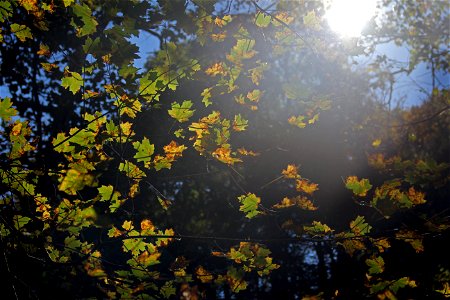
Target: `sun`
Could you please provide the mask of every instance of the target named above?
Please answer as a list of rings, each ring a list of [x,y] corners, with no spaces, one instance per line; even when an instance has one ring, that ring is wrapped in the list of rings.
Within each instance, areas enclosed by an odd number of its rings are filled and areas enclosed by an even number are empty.
[[[375,13],[377,0],[331,0],[331,4],[326,12],[325,17],[331,29],[343,37],[356,37],[361,35],[362,30]]]

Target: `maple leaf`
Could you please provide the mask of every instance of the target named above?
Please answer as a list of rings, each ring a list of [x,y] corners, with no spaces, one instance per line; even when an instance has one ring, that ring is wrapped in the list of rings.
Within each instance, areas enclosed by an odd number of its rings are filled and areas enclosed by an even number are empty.
[[[346,188],[352,190],[353,193],[357,196],[363,197],[367,195],[367,193],[372,187],[368,179],[364,179],[358,180],[358,177],[354,176],[348,176],[345,183]]]
[[[307,180],[303,179],[297,179],[296,182],[296,189],[297,191],[301,191],[308,194],[311,194],[318,190],[318,184],[312,183]]]
[[[13,117],[17,115],[17,110],[12,107],[12,103],[10,98],[6,97],[6,98],[2,100],[0,98],[0,119],[4,120],[5,121],[10,121],[11,119],[11,117]]]
[[[384,261],[382,257],[380,255],[379,257],[375,257],[372,259],[366,259],[365,263],[369,268],[369,274],[373,275],[374,274],[379,274],[383,272],[384,270]]]
[[[217,76],[218,75],[226,75],[227,73],[225,64],[221,62],[217,62],[219,63],[215,63],[211,66],[205,70],[205,73],[210,76],[213,77]]]
[[[362,216],[357,216],[356,219],[350,222],[350,228],[353,233],[358,236],[367,234],[371,231],[372,227],[367,223],[365,222],[365,218]]]
[[[271,16],[267,15],[263,13],[258,13],[256,17],[255,22],[256,26],[261,27],[263,28],[268,26],[270,23],[272,19]]]
[[[197,267],[196,271],[196,275],[199,280],[203,283],[210,283],[214,278],[215,277],[202,266],[201,265]]]
[[[329,226],[318,221],[313,221],[312,224],[312,226],[304,226],[304,230],[308,233],[315,235],[325,234],[333,232],[335,230],[332,230]]]
[[[168,110],[168,114],[179,122],[184,122],[188,120],[193,114],[196,111],[190,109],[193,105],[192,101],[186,100],[188,101],[182,101],[184,102],[180,105],[179,103],[173,102],[170,110]]]
[[[32,220],[28,217],[19,215],[15,215],[14,218],[14,226],[17,230],[21,230],[24,226],[30,222]]]
[[[76,94],[84,84],[82,76],[78,73],[65,70],[64,75],[65,75],[62,79],[62,84],[61,84],[64,88],[68,89],[74,94]]]
[[[253,193],[249,193],[246,195],[242,195],[238,197],[238,201],[242,204],[239,209],[243,212],[246,213],[246,217],[250,219],[261,213],[262,212],[258,211],[258,206],[261,200],[261,199],[254,194]]]
[[[144,137],[141,142],[137,141],[133,142],[133,147],[136,151],[136,153],[133,157],[139,162],[144,162],[145,165],[148,169],[150,162],[152,154],[153,156],[154,150],[154,145],[150,143],[149,139],[145,137]]]
[[[30,28],[25,25],[20,25],[15,23],[10,25],[11,29],[11,30],[21,42],[25,42],[27,38],[30,39],[32,39],[33,38]]]
[[[285,168],[287,169],[282,170],[282,175],[286,178],[290,178],[295,179],[300,178],[300,175],[298,173],[298,167],[292,164],[290,164]]]
[[[246,120],[239,114],[237,115],[235,115],[233,123],[233,129],[238,132],[240,131],[244,131],[248,125],[248,120]]]
[[[242,160],[238,158],[234,158],[230,155],[232,154],[231,149],[228,149],[230,148],[223,146],[225,147],[220,147],[215,150],[212,154],[213,157],[224,163],[232,165],[237,162],[242,162]]]
[[[96,31],[96,27],[98,23],[92,15],[92,12],[90,8],[86,4],[80,5],[76,4],[72,6],[73,12],[76,16],[80,18],[83,24],[82,28],[77,28],[77,36],[80,37],[94,33]]]

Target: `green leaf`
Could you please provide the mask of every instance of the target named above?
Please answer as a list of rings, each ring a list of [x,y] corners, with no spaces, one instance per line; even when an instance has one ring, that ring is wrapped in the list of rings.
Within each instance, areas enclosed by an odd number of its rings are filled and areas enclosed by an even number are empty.
[[[74,94],[76,94],[80,89],[83,85],[83,79],[81,75],[79,73],[66,70],[65,73],[65,77],[62,78],[62,84],[61,84],[64,88],[68,89]]]
[[[378,257],[373,258],[375,259],[366,259],[365,263],[369,268],[369,274],[371,275],[375,274],[379,274],[383,272],[384,270],[384,259],[380,256]]]
[[[12,15],[12,11],[11,4],[9,1],[0,1],[0,22],[4,23],[5,19]]]
[[[171,295],[176,295],[176,289],[177,288],[173,287],[173,283],[169,281],[170,282],[166,282],[160,289],[160,292],[163,297],[167,299],[169,299]]]
[[[313,29],[320,29],[320,21],[318,17],[316,15],[314,11],[310,11],[307,15],[303,17],[303,22],[306,27],[309,27]]]
[[[28,217],[23,216],[19,215],[15,215],[17,216],[14,216],[14,226],[17,230],[21,230],[31,219]]]
[[[123,242],[123,247],[124,251],[129,252],[131,251],[134,256],[136,256],[140,254],[142,252],[146,250],[147,243],[144,242],[142,238],[137,239],[135,238],[130,238],[128,239],[124,239]]]
[[[357,176],[349,176],[346,180],[345,184],[346,188],[352,190],[352,191],[355,195],[363,197],[367,195],[367,193],[372,187],[368,179],[364,179],[358,180]]]
[[[58,133],[56,138],[53,138],[52,144],[53,146],[58,145],[58,146],[54,148],[55,151],[64,153],[71,152],[75,149],[74,146],[71,146],[69,140],[62,142],[67,138],[66,135],[63,133]]]
[[[96,27],[98,23],[92,15],[92,12],[90,8],[85,4],[81,5],[75,4],[76,5],[72,6],[73,12],[76,16],[80,18],[83,24],[82,28],[77,28],[77,36],[81,37],[87,35],[94,33],[96,31]]]
[[[373,228],[369,224],[365,222],[365,218],[362,216],[356,216],[358,217],[354,220],[350,222],[350,226],[351,230],[356,236],[368,234],[371,230]]]
[[[393,291],[395,294],[401,288],[403,288],[407,286],[412,287],[416,287],[416,284],[414,280],[410,280],[410,278],[408,277],[403,277],[397,280],[392,283],[391,284],[389,289]]]
[[[100,197],[100,201],[117,201],[120,196],[121,196],[120,192],[116,191],[114,191],[114,187],[111,185],[107,185],[109,186],[102,185],[102,186],[98,188],[98,190]]]
[[[65,238],[64,242],[65,246],[72,250],[74,250],[80,248],[82,244],[80,240],[79,240],[74,236],[73,235]]]
[[[258,204],[260,203],[261,199],[254,194],[253,193],[249,193],[246,195],[242,195],[238,197],[239,202],[242,204],[239,209],[243,212],[246,213],[246,217],[250,219],[261,213],[261,212],[257,210],[258,208]]]
[[[66,7],[67,7],[73,4],[75,0],[63,0],[65,8]]]
[[[124,163],[120,163],[119,166],[119,171],[126,173],[126,176],[130,178],[131,179],[140,179],[146,176],[144,172],[140,170],[137,166],[130,162],[126,160],[125,159]]]
[[[17,37],[21,42],[25,42],[27,38],[31,39],[33,38],[30,28],[25,25],[20,25],[15,23],[11,25],[11,30]]]
[[[244,131],[248,125],[248,120],[246,120],[239,114],[234,116],[233,127],[234,130],[239,132],[240,131]]]
[[[327,225],[317,221],[313,221],[312,224],[312,226],[304,226],[304,230],[308,233],[316,235],[317,234],[327,234],[332,232],[333,230]]]
[[[175,119],[179,122],[184,122],[188,120],[193,114],[195,110],[191,110],[190,108],[191,108],[193,104],[191,101],[188,100],[183,102],[181,105],[178,103],[174,102],[171,107],[172,107],[168,112],[171,117]]]
[[[201,94],[202,98],[202,102],[204,103],[205,107],[207,107],[213,103],[210,100],[211,96],[211,89],[213,88],[205,88]]]
[[[148,138],[144,137],[141,142],[137,141],[133,142],[133,148],[137,151],[134,157],[138,162],[143,162],[147,166],[149,163],[154,152],[154,145],[150,143]]]
[[[267,15],[263,13],[259,13],[256,18],[255,23],[258,27],[266,27],[270,24],[271,20],[271,16]]]
[[[2,120],[7,121],[11,120],[11,117],[13,117],[17,115],[17,111],[12,107],[12,103],[9,97],[4,98],[6,99],[0,100],[0,119],[4,119]]]

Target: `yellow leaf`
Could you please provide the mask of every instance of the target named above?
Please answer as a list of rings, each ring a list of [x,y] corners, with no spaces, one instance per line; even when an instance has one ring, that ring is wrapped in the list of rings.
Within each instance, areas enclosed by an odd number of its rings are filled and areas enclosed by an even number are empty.
[[[375,148],[379,147],[381,143],[381,139],[376,139],[372,142],[372,146]]]
[[[201,266],[199,266],[196,270],[196,274],[198,279],[203,283],[207,283],[211,282],[214,278],[213,275]]]
[[[299,191],[306,192],[304,193],[310,194],[314,193],[317,189],[318,191],[318,184],[312,183],[311,183],[307,180],[302,179],[298,179],[297,181],[296,179],[296,190]]]
[[[293,165],[294,164],[289,164],[286,169],[285,168],[282,172],[282,175],[286,178],[291,178],[295,179],[300,178],[300,175],[298,174],[298,170],[297,166]]]
[[[148,219],[144,219],[143,221],[142,219],[140,226],[141,226],[141,230],[150,230],[150,231],[155,229],[155,227],[152,222]]]
[[[132,221],[124,221],[122,225],[122,228],[128,231],[130,231],[135,227],[132,225]]]

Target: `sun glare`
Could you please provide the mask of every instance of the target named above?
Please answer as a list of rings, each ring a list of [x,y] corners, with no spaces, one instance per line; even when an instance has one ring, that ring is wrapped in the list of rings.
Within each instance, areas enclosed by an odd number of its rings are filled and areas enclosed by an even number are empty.
[[[340,35],[346,37],[356,37],[360,35],[364,27],[375,13],[376,5],[376,0],[332,0],[328,10],[327,11],[325,16],[331,29]]]

